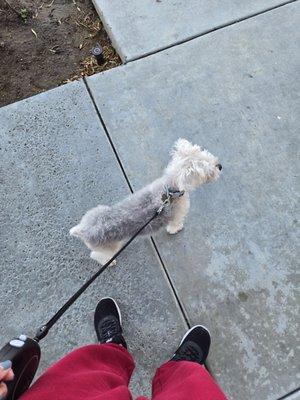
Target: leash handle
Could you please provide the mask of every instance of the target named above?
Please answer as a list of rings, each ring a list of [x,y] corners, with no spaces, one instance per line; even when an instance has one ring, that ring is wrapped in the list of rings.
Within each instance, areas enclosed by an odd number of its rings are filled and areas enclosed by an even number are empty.
[[[8,388],[8,393],[5,399],[8,400],[16,400],[28,389],[34,377],[39,364],[41,352],[39,344],[34,340],[26,337],[26,335],[21,335],[17,338],[14,338],[3,347],[0,351],[0,362],[11,360],[12,364],[12,368],[14,373],[14,379],[11,381],[5,382]]]

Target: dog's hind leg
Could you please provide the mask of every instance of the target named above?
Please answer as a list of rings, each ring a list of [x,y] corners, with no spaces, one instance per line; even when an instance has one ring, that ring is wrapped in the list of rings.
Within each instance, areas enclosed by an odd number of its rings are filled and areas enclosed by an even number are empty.
[[[166,229],[169,234],[175,234],[183,229],[183,226],[184,220],[188,212],[190,206],[190,202],[188,194],[186,192],[186,194],[177,200],[176,208],[175,206],[174,209],[174,215],[172,219],[169,222]]]
[[[97,250],[91,252],[90,257],[102,265],[106,264],[117,252],[121,248],[122,244],[122,242],[115,242],[113,243],[107,244],[106,246],[98,247]],[[116,265],[116,260],[115,260],[109,265]]]

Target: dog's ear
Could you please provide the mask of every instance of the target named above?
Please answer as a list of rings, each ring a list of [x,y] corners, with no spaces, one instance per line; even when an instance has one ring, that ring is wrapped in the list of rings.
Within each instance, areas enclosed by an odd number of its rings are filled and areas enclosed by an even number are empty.
[[[201,151],[201,149],[198,145],[194,145],[187,140],[183,138],[179,138],[175,143],[173,148],[172,151],[172,156],[176,155],[180,157],[180,158],[184,158],[192,155],[197,152]]]

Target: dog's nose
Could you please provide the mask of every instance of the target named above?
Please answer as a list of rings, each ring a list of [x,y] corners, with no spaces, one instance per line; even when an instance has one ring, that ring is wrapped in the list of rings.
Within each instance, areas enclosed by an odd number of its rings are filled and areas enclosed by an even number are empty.
[[[221,172],[222,168],[222,165],[221,164],[217,164],[216,166]]]

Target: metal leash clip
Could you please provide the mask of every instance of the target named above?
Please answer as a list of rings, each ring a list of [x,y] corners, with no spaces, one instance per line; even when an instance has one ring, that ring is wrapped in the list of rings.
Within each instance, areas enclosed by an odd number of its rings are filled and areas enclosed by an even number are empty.
[[[162,197],[163,202],[162,204],[157,211],[157,215],[159,215],[167,205],[170,205],[172,200],[176,198],[178,198],[184,195],[185,191],[183,190],[181,191],[177,190],[173,191],[171,190],[167,187],[165,187],[165,192]]]
[[[171,204],[170,203],[170,197],[166,199],[165,199],[161,205],[158,209],[156,213],[159,215],[160,213],[161,215],[161,213],[166,206],[167,205]]]

